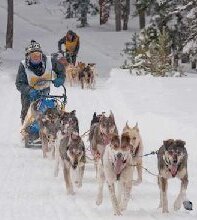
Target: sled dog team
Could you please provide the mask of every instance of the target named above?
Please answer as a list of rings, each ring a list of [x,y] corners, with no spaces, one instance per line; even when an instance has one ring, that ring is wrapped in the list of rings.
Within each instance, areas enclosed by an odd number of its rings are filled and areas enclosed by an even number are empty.
[[[119,136],[115,121],[114,115],[111,111],[108,117],[103,113],[99,115],[94,114],[91,123],[89,134],[90,149],[93,157],[98,185],[98,191],[96,200],[96,204],[99,205],[103,202],[103,187],[105,182],[107,183],[114,213],[116,215],[121,215],[122,211],[126,210],[131,194],[132,186],[142,183],[143,155],[143,144],[139,129],[138,124],[133,127],[127,123],[123,129],[121,135]],[[70,112],[63,112],[56,109],[49,109],[42,115],[38,115],[32,104],[31,108],[35,118],[39,121],[40,127],[40,134],[42,145],[43,157],[46,158],[50,152],[55,160],[54,176],[58,176],[60,162],[64,170],[63,171],[66,188],[68,194],[74,194],[74,183],[76,187],[82,187],[82,184],[86,160],[86,151],[84,143],[79,133],[79,129],[78,120],[74,111]],[[187,152],[185,146],[185,142],[181,140],[168,139],[163,141],[162,145],[159,149],[157,154],[159,175],[158,173],[158,183],[160,191],[160,201],[159,206],[165,214],[168,210],[168,206],[167,191],[168,179],[176,177],[181,180],[181,186],[180,191],[174,203],[174,210],[180,209],[182,204],[186,199],[186,191],[188,183],[187,162]],[[137,172],[137,179],[133,181],[133,173],[135,169]],[[117,191],[115,191],[115,183],[117,183]]]
[[[85,88],[90,89],[95,89],[96,79],[97,73],[96,69],[96,65],[95,63],[91,63],[77,62],[76,64],[68,63],[65,57],[61,57],[60,59],[59,57],[59,62],[63,64],[65,69],[65,76],[68,82],[68,83],[71,87],[75,85],[80,85],[83,90]]]

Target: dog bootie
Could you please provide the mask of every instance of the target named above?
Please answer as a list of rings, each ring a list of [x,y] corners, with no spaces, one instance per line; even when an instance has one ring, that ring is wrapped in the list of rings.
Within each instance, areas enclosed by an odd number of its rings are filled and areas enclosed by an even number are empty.
[[[190,211],[194,209],[192,207],[192,202],[187,200],[183,202],[183,205],[185,209]]]

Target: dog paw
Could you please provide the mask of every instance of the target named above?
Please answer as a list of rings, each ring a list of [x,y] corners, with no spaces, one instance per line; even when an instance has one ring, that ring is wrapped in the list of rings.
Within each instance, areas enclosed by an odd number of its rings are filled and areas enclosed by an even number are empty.
[[[169,213],[168,209],[164,209],[163,208],[162,213]]]
[[[75,195],[75,192],[70,190],[68,192],[67,190],[67,195]]]
[[[181,202],[178,198],[174,203],[174,210],[176,211],[180,209],[181,207]]]
[[[142,183],[142,180],[138,179],[140,180],[135,180],[133,181],[133,185],[136,186]]]
[[[115,210],[114,213],[115,216],[121,216],[122,214],[120,210]]]

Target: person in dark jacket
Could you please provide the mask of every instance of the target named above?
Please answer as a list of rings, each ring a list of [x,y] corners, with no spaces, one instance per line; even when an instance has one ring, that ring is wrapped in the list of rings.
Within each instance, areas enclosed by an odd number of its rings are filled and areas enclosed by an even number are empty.
[[[58,87],[64,84],[65,78],[64,70],[64,66],[55,59],[50,56],[46,56],[42,51],[40,44],[33,40],[32,40],[30,44],[26,49],[25,54],[25,60],[22,60],[19,66],[18,72],[16,78],[16,88],[20,91],[21,95],[21,102],[22,106],[21,115],[21,119],[22,123],[23,123],[29,107],[31,102],[37,100],[41,94],[49,94],[50,90],[50,86],[51,82],[43,80],[53,80],[54,87]]]
[[[66,35],[61,39],[58,42],[58,51],[62,53],[64,53],[64,55],[69,63],[73,63],[75,66],[76,59],[79,49],[80,44],[79,37],[76,33],[71,30],[69,30]],[[62,44],[64,44],[64,50],[62,50]]]

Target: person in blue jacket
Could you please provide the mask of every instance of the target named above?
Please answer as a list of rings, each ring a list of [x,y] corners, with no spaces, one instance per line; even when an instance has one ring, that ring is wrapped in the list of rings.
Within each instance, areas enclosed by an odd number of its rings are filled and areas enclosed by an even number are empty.
[[[21,122],[23,123],[29,107],[31,103],[39,98],[41,94],[49,94],[50,90],[50,86],[51,82],[45,80],[51,80],[55,87],[58,87],[64,84],[65,79],[65,75],[64,71],[65,71],[63,64],[59,63],[58,60],[50,56],[46,56],[43,52],[39,43],[33,40],[32,39],[30,44],[25,50],[25,59],[21,61],[16,78],[16,88],[20,91],[21,95],[21,102],[22,106],[21,115]]]

